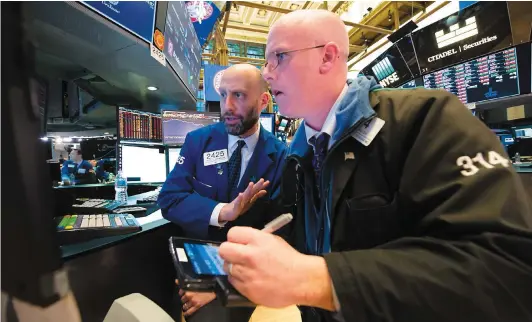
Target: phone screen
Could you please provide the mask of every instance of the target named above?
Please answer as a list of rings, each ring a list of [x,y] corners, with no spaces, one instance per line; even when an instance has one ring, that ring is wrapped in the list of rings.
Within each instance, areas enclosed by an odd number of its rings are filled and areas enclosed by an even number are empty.
[[[219,255],[217,246],[210,245],[206,244],[200,244],[184,243],[184,247],[190,261],[196,274],[201,275],[228,275],[224,272],[223,267],[224,261]]]

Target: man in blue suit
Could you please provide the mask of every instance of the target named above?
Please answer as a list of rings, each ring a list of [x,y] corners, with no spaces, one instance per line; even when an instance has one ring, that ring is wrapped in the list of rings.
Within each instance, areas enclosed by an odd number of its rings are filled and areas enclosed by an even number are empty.
[[[274,135],[262,128],[259,121],[260,114],[269,102],[268,88],[257,68],[247,64],[237,64],[225,70],[219,89],[221,113],[221,122],[190,132],[187,136],[174,169],[169,175],[160,192],[158,202],[164,217],[180,226],[188,237],[222,241],[226,240],[227,230],[233,226],[247,226],[261,228],[274,217],[264,211],[265,203],[269,203],[279,192],[280,181],[286,150],[285,144],[276,139]],[[211,310],[202,310],[206,315],[203,320],[223,321],[222,315],[229,314],[228,321],[248,321],[253,310],[245,308],[227,310],[212,303]],[[213,293],[181,292],[185,316],[189,316],[216,297]],[[196,321],[201,319],[199,313],[191,317]]]
[[[62,166],[61,173],[62,179],[65,185],[76,184],[85,184],[96,183],[93,167],[89,161],[83,160],[82,153],[81,149],[72,149],[69,155],[70,159],[64,162]],[[72,178],[75,180],[72,183]]]

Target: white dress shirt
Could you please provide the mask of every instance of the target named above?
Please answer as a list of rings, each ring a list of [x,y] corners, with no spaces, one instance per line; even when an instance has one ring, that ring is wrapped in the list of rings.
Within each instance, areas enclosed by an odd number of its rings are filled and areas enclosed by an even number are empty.
[[[336,127],[336,112],[339,106],[339,105],[348,89],[348,85],[346,84],[343,89],[339,96],[330,110],[324,123],[320,131],[316,131],[310,127],[304,121],[305,130],[307,141],[310,144],[309,140],[313,137],[321,134],[322,133],[327,133],[330,138],[328,145],[328,149],[333,145],[334,141],[332,136]]]
[[[228,134],[228,154],[229,160],[238,146],[238,141],[243,140],[246,144],[242,147],[241,154],[242,155],[241,168],[239,180],[239,184],[243,176],[251,158],[253,154],[255,148],[258,142],[260,131],[260,125],[257,130],[249,136],[243,139],[237,136]],[[210,225],[219,227],[223,227],[226,223],[220,224],[218,221],[219,215],[222,208],[227,203],[220,203],[213,209],[210,220]]]

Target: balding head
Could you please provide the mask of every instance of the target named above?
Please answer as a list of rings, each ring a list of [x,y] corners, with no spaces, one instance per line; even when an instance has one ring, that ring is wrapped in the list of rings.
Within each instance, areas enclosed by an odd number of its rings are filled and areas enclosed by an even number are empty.
[[[256,67],[250,64],[241,63],[243,64],[236,64],[229,67],[225,70],[222,78],[222,82],[224,77],[238,77],[249,83],[250,87],[256,87],[261,92],[268,92],[268,84],[264,79],[262,75],[260,70]]]
[[[345,85],[347,77],[347,61],[349,46],[347,31],[342,21],[337,15],[325,10],[299,10],[284,15],[271,27],[268,37],[266,49],[267,64],[263,71],[265,79],[270,83],[281,113],[289,117],[305,118],[307,124],[320,129],[330,108],[335,102]]]
[[[337,45],[342,56],[347,59],[349,52],[349,40],[345,25],[339,16],[326,10],[297,10],[283,16],[274,23],[271,29],[270,35],[274,32],[276,28],[281,28],[290,29],[294,35],[297,35],[300,40],[306,44],[312,43],[316,46],[323,45],[332,42]]]
[[[220,84],[219,91],[221,97],[220,103],[222,118],[228,133],[242,137],[246,137],[252,134],[257,130],[261,111],[265,108],[269,101],[268,87],[261,74],[260,70],[255,66],[248,64],[236,64],[226,69],[223,74]]]

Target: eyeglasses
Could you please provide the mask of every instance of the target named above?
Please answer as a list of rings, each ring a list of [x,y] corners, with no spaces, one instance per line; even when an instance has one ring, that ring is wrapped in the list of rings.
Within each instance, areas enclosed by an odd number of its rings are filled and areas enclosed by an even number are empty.
[[[312,47],[305,48],[292,50],[281,52],[274,52],[272,56],[274,57],[267,58],[263,68],[264,69],[268,67],[270,71],[272,71],[276,69],[281,62],[285,59],[285,55],[289,53],[299,52],[300,51],[326,47],[324,46],[326,45],[321,45]]]

